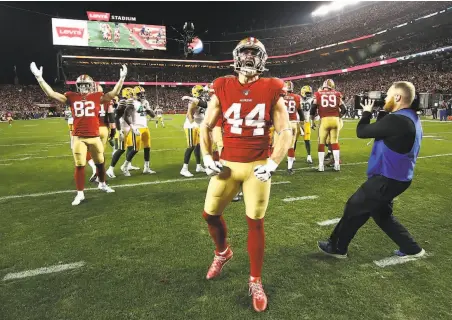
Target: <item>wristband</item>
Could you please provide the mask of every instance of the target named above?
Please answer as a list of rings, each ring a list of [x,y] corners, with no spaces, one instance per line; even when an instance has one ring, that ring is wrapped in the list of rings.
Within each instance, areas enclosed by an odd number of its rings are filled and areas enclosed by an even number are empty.
[[[278,164],[270,158],[267,160],[267,164],[266,164],[270,172],[272,172],[276,171],[276,170],[278,166]]]

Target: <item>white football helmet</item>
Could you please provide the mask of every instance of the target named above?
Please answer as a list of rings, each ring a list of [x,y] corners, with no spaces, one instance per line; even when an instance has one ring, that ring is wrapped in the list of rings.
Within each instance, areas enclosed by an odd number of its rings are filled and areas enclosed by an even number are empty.
[[[93,79],[89,76],[85,74],[79,76],[76,81],[76,88],[78,93],[85,94],[91,93],[97,91],[96,85]]]
[[[253,37],[248,37],[239,42],[235,49],[233,51],[233,58],[234,62],[233,66],[235,71],[244,75],[250,77],[260,74],[267,70],[265,66],[268,56],[266,52],[265,46],[257,39]]]

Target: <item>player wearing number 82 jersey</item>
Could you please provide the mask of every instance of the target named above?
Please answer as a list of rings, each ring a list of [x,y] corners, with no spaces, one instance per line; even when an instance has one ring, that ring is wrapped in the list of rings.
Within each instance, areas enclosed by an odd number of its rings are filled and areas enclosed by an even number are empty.
[[[250,269],[249,288],[255,310],[261,312],[267,308],[267,298],[263,289],[261,278],[265,244],[264,219],[269,200],[271,183],[271,175],[285,156],[292,140],[292,132],[287,111],[282,97],[285,93],[283,81],[275,78],[259,78],[260,74],[267,69],[263,68],[267,57],[263,44],[255,38],[246,38],[239,43],[233,52],[234,60],[234,67],[239,77],[232,76],[219,78],[213,82],[214,95],[212,95],[201,130],[201,147],[207,174],[212,176],[208,188],[205,201],[203,216],[207,222],[209,231],[216,247],[214,260],[209,269],[206,278],[211,279],[219,276],[225,263],[231,259],[233,254],[226,241],[227,235],[226,224],[222,216],[225,209],[242,185],[248,225],[248,252],[250,260]],[[222,119],[223,139],[223,148],[220,162],[215,162],[212,157],[212,131],[220,117]],[[269,127],[273,122],[275,129],[275,134],[279,135],[278,142],[269,160],[268,157],[268,141]]]
[[[120,71],[120,78],[112,91],[106,93],[98,92],[94,82],[92,78],[86,75],[82,75],[77,78],[76,83],[77,92],[68,92],[63,95],[53,90],[42,77],[43,68],[38,69],[35,63],[31,62],[30,68],[44,92],[51,98],[61,103],[70,105],[74,121],[73,125],[74,127],[73,153],[76,167],[74,177],[76,182],[77,194],[71,205],[77,205],[85,199],[84,194],[84,187],[85,181],[84,170],[86,163],[86,157],[88,150],[96,164],[99,181],[99,189],[108,192],[115,192],[105,184],[105,170],[104,163],[103,146],[99,136],[99,120],[100,104],[110,102],[120,91],[127,73],[127,68],[124,64]]]
[[[311,110],[311,117],[314,121],[317,109],[320,117],[318,152],[319,162],[319,166],[318,171],[324,171],[324,160],[326,139],[329,135],[333,152],[333,156],[335,161],[334,168],[335,171],[340,171],[340,166],[339,162],[340,150],[338,141],[340,126],[340,117],[344,114],[346,110],[342,100],[342,94],[335,90],[335,85],[332,79],[327,79],[323,84],[320,91],[315,92],[313,103]]]

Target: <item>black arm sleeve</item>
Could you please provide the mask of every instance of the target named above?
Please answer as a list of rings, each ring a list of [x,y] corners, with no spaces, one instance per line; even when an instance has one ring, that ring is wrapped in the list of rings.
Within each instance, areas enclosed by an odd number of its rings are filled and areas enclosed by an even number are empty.
[[[299,116],[300,120],[301,121],[305,121],[306,119],[304,118],[304,114],[301,108],[296,110],[298,111],[297,112]]]
[[[207,102],[201,99],[199,99],[198,107],[205,109],[207,108]]]
[[[317,104],[313,104],[311,105],[310,114],[311,116],[315,116],[317,112],[317,108],[318,108]]]
[[[115,123],[115,116],[114,112],[111,112],[107,113],[107,123]]]
[[[404,154],[410,151],[414,143],[416,135],[416,129],[414,123],[409,118],[404,116],[391,114],[381,117],[381,120],[374,123],[370,124],[371,114],[370,112],[363,112],[362,117],[357,126],[357,136],[360,138],[374,138],[378,140],[384,139],[384,142],[387,147],[395,152]]]
[[[342,104],[338,107],[340,108],[340,113],[341,117],[345,115],[347,111],[345,106],[346,105]]]

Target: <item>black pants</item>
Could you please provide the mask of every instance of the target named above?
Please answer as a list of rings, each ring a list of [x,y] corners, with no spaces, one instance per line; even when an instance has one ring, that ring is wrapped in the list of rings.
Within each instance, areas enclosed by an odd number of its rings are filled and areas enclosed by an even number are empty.
[[[419,253],[421,249],[404,226],[397,221],[393,215],[393,199],[404,192],[410,186],[411,182],[402,182],[381,176],[374,176],[367,180],[349,199],[346,204],[343,216],[330,237],[334,248],[343,253],[347,252],[348,246],[351,241],[360,227],[364,225],[371,216],[376,223],[399,247],[402,252],[408,254],[414,254]]]

